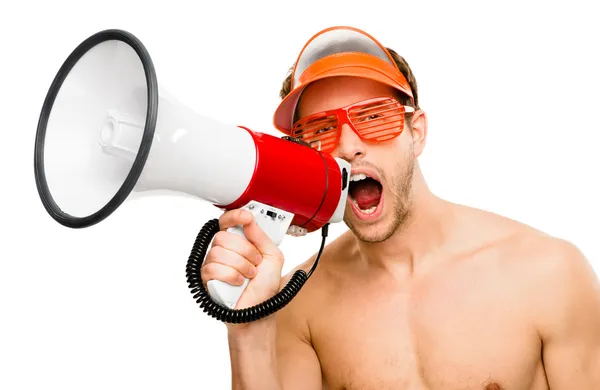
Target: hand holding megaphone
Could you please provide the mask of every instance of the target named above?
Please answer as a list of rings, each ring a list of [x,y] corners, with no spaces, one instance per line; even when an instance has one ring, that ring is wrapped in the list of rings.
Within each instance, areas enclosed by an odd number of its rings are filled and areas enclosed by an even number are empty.
[[[228,306],[233,309],[241,309],[257,305],[275,295],[279,290],[284,256],[277,245],[261,228],[253,214],[249,210],[239,209],[225,212],[219,219],[221,230],[214,236],[211,248],[207,254],[202,269],[202,281],[207,287],[212,296],[217,294],[226,295],[227,285],[231,289],[230,296],[220,296],[222,300],[229,302]],[[236,230],[242,230],[243,235]]]

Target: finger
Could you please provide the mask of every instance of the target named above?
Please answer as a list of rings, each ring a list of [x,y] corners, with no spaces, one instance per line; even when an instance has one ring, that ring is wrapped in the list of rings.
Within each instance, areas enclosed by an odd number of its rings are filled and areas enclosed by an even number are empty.
[[[225,212],[220,216],[219,221],[219,225],[221,230],[225,230],[231,227],[241,225],[245,225],[253,221],[254,217],[250,211],[243,209],[233,209]]]
[[[254,265],[260,264],[261,254],[256,247],[243,237],[237,234],[226,231],[220,231],[215,234],[212,244],[213,247],[222,247],[238,254]]]
[[[229,284],[238,286],[244,284],[244,279],[243,275],[233,268],[227,265],[222,264],[213,262],[202,267],[202,280],[204,285],[207,285],[208,281],[213,280],[219,280]]]
[[[263,256],[267,256],[281,260],[283,260],[283,256],[278,246],[274,242],[264,231],[257,223],[253,218],[251,222],[247,224],[243,227],[245,237],[250,243],[254,245]]]
[[[252,278],[255,276],[257,271],[255,266],[245,258],[238,254],[228,249],[218,246],[211,249],[206,257],[205,263],[203,264],[217,263],[229,266],[245,277]]]

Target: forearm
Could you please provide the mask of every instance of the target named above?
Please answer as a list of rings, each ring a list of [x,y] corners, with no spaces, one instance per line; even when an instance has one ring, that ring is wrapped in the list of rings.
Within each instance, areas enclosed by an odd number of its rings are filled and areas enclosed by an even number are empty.
[[[232,390],[283,390],[277,368],[276,345],[276,322],[271,319],[263,319],[256,323],[247,324],[239,327],[234,326],[229,328],[228,335],[232,375]]]

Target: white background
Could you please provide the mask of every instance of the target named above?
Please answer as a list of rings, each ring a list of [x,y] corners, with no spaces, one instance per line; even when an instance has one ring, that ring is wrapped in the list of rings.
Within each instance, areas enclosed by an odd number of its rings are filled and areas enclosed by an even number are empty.
[[[600,272],[598,157],[600,65],[598,42],[597,4],[590,2],[498,2],[352,1],[285,2],[173,1],[139,3],[103,0],[96,2],[4,2],[0,14],[1,139],[0,334],[0,389],[230,389],[230,372],[225,327],[207,316],[193,302],[185,281],[185,264],[196,233],[206,221],[221,214],[213,205],[190,199],[162,197],[127,203],[103,223],[84,230],[70,230],[59,225],[46,214],[37,195],[33,173],[33,148],[38,117],[49,85],[70,51],[91,34],[107,28],[122,28],[135,34],[144,43],[152,56],[161,85],[199,112],[226,122],[277,135],[271,124],[280,85],[303,43],[320,29],[341,23],[362,28],[406,57],[417,77],[422,108],[429,113],[430,134],[421,163],[432,190],[444,198],[503,214],[576,243]],[[286,238],[281,246],[287,257],[285,272],[318,250],[319,233],[300,239]],[[341,224],[331,229],[333,239],[346,228]]]

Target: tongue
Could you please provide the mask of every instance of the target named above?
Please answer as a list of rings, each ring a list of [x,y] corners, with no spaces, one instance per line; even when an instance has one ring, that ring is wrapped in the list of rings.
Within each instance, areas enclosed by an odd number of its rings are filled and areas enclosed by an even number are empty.
[[[352,195],[357,204],[361,209],[365,210],[377,205],[379,203],[381,195],[381,189],[380,184],[373,180],[367,180],[362,180],[356,184],[354,189]]]

